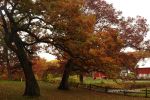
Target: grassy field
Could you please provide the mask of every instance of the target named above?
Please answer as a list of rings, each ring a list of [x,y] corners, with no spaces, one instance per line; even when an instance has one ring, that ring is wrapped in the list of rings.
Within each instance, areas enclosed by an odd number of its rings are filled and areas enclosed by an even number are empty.
[[[130,89],[136,89],[143,88],[145,89],[146,87],[150,87],[150,80],[140,80],[128,81],[124,81],[120,79],[113,80],[111,79],[95,79],[95,80],[91,77],[84,77],[84,79],[83,83],[86,84],[90,84],[104,87],[115,88]],[[72,77],[71,75],[69,81],[72,83],[80,83],[79,81],[79,77],[77,75],[73,75]],[[57,78],[50,78],[49,82],[53,82],[51,83],[56,82],[56,83],[60,82],[61,78],[59,77],[55,77]]]
[[[90,77],[88,77],[84,79],[84,83],[87,84],[93,84],[99,86],[107,87],[114,88],[126,88],[130,89],[139,88],[143,88],[150,87],[150,80],[142,80],[128,81],[124,81],[124,82],[120,80],[119,79],[115,81],[111,79],[98,79],[94,80]]]
[[[24,84],[23,82],[11,81],[0,81],[0,100],[148,100],[148,98],[136,97],[132,97],[117,95],[111,94],[99,93],[87,90],[81,89],[72,89],[68,91],[63,91],[57,90],[56,86],[52,85],[49,83],[43,82],[39,82],[39,83],[41,90],[41,96],[37,98],[24,97],[22,96],[24,88]]]

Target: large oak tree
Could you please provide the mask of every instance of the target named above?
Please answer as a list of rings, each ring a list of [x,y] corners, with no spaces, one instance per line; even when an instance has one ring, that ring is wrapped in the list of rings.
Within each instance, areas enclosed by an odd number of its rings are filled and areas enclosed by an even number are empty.
[[[69,72],[74,69],[71,69],[71,66],[76,66],[78,70],[91,71],[95,70],[97,71],[101,71],[105,72],[109,76],[114,77],[118,76],[122,67],[127,67],[131,66],[132,70],[133,69],[139,59],[136,59],[132,54],[128,54],[121,52],[122,49],[127,47],[131,47],[135,49],[139,50],[143,49],[142,45],[141,45],[148,30],[148,24],[147,26],[146,21],[147,20],[142,17],[138,16],[137,18],[132,18],[130,17],[126,18],[121,15],[121,12],[116,11],[114,7],[103,0],[85,0],[85,4],[82,9],[83,9],[83,13],[89,15],[94,14],[96,19],[94,27],[94,32],[91,33],[89,37],[91,38],[87,37],[84,42],[82,40],[82,46],[78,44],[72,43],[70,41],[70,45],[67,45],[71,51],[68,51],[74,54],[76,56],[71,56],[72,59],[69,59],[65,66],[63,80],[62,78],[63,85],[59,86],[63,89],[68,89],[67,85],[68,83],[67,81],[69,76],[68,72]],[[126,58],[131,58],[130,60],[134,62],[132,63],[127,62],[125,66],[125,62]],[[116,32],[112,32],[114,31],[109,29],[113,29],[117,31]],[[111,70],[112,72],[108,71]],[[89,41],[91,42],[86,42]]]
[[[83,40],[84,42],[89,33],[92,33],[93,29],[94,17],[90,15],[84,14],[82,10],[83,1],[79,0],[75,1],[71,0],[67,1],[66,0],[46,1],[48,0],[40,1],[36,1],[34,2],[30,0],[23,1],[21,0],[1,0],[0,11],[1,25],[2,27],[1,32],[4,38],[6,45],[14,52],[15,52],[19,60],[24,72],[26,81],[26,86],[24,94],[26,96],[36,96],[40,95],[40,92],[39,87],[35,79],[35,77],[32,70],[32,64],[30,59],[30,55],[32,52],[35,46],[34,45],[38,43],[44,42],[45,43],[49,43],[49,46],[51,46],[55,47],[58,51],[62,51],[68,54],[70,60],[71,58],[70,57],[75,57],[75,53],[74,53],[70,50],[70,46],[75,47],[71,44],[80,44]]]

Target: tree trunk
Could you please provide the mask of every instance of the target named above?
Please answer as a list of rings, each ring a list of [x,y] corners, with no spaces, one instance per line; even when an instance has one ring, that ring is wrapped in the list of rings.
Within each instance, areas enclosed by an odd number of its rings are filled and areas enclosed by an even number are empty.
[[[81,84],[83,84],[83,75],[84,74],[80,73],[79,78]]]
[[[18,52],[17,51],[17,55],[18,57],[24,72],[26,82],[25,80],[25,87],[24,96],[40,96],[40,90],[37,82],[34,75],[32,68],[32,64],[31,63],[27,58],[24,52],[22,51]]]
[[[21,65],[23,68],[24,73],[26,81],[25,86],[26,86],[25,89],[24,96],[40,96],[40,90],[37,82],[34,75],[32,68],[32,64],[27,57],[27,56],[23,48],[22,49],[19,43],[16,43],[16,45],[18,49],[17,55],[21,64]]]
[[[23,68],[24,73],[25,77],[25,87],[24,96],[40,96],[40,90],[37,82],[34,75],[32,68],[32,64],[27,56],[26,51],[25,52],[24,47],[22,43],[20,38],[18,37],[20,36],[15,36],[14,42],[15,44],[15,49],[16,47],[15,51],[13,52],[15,52],[18,58],[22,68]],[[13,49],[14,50],[14,48],[11,48],[11,45],[10,48],[11,49]]]
[[[27,66],[29,66],[30,67],[25,66],[27,67],[23,68],[24,69],[25,79],[26,79],[25,84],[26,88],[25,86],[24,96],[40,96],[40,90],[37,82],[33,73],[31,64]]]
[[[6,8],[8,7],[4,7],[4,10],[5,16],[2,11],[1,9],[0,13],[2,21],[2,25],[4,30],[4,38],[5,42],[10,49],[15,52],[20,62],[21,66],[23,69],[26,81],[25,85],[25,89],[24,96],[39,96],[40,94],[40,90],[37,82],[33,73],[32,66],[32,65],[28,57],[26,52],[24,43],[22,41],[17,32],[20,32],[21,31],[20,26],[18,26],[13,17],[12,13],[9,12],[8,9],[5,9]],[[7,20],[9,20],[9,24],[7,26]],[[7,17],[8,19],[6,20],[5,18]]]
[[[61,82],[58,88],[58,89],[63,90],[68,90],[69,88],[69,83],[68,82],[69,76],[71,69],[71,59],[69,59],[65,66],[62,78]]]

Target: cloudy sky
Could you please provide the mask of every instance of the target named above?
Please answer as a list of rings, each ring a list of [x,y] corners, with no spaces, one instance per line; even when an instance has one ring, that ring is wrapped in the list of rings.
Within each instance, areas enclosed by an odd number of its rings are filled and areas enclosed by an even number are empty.
[[[128,16],[135,17],[138,15],[145,17],[147,20],[148,24],[150,24],[150,0],[105,0],[109,3],[112,3],[115,9],[116,8],[118,10],[122,11],[124,16]],[[143,61],[142,59],[139,63],[139,67],[150,67],[150,59],[146,59]],[[148,32],[148,34],[146,38],[150,38],[150,32]]]
[[[144,16],[144,17],[148,19],[149,17],[150,19],[150,12],[149,14],[150,4],[150,0],[105,0],[109,3],[112,3],[115,8],[124,12],[122,13],[126,16],[130,16],[134,17],[138,15]]]
[[[127,17],[127,16],[134,17],[138,16],[138,15],[142,16],[147,19],[147,23],[150,25],[150,0],[106,0],[107,2],[113,4],[114,8],[115,8],[120,11],[122,11],[123,15]],[[149,31],[147,38],[150,37],[150,33]]]

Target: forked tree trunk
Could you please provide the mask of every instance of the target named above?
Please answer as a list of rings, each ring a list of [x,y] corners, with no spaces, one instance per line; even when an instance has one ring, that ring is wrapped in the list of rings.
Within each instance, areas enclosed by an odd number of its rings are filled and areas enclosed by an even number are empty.
[[[63,74],[62,79],[58,88],[58,89],[63,90],[68,90],[69,88],[69,81],[68,83],[69,76],[71,69],[71,59],[69,59],[65,66]]]
[[[15,52],[20,62],[21,66],[23,69],[25,77],[25,87],[24,96],[40,96],[40,90],[37,82],[34,75],[32,68],[32,64],[28,58],[23,46],[23,45],[19,37],[16,36],[15,39],[14,43],[15,42],[16,49],[17,48]]]
[[[26,81],[25,88],[25,90],[24,95],[27,96],[39,96],[40,94],[40,90],[37,82],[33,73],[32,66],[32,65],[29,59],[28,58],[27,53],[26,53],[24,45],[17,32],[21,31],[20,30],[20,26],[18,26],[13,17],[12,13],[9,12],[8,9],[5,9],[6,8],[8,7],[4,7],[4,12],[5,14],[6,12],[6,16],[5,17],[1,9],[0,13],[1,19],[3,25],[2,25],[4,29],[5,34],[4,38],[5,42],[9,48],[15,52],[20,62],[21,66],[23,69]],[[7,17],[9,21],[9,23],[7,26],[7,22],[5,18]]]

